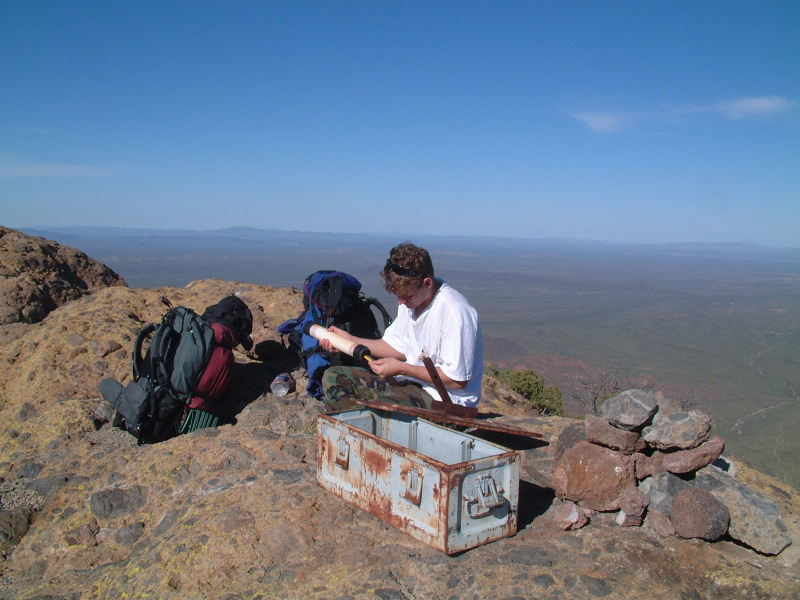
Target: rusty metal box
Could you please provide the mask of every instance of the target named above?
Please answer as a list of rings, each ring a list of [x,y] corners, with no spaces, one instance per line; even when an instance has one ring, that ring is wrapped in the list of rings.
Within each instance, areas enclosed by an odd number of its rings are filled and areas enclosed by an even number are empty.
[[[440,426],[416,416],[366,408],[319,415],[317,427],[317,481],[324,488],[448,555],[516,534],[520,461],[518,453],[473,436]]]

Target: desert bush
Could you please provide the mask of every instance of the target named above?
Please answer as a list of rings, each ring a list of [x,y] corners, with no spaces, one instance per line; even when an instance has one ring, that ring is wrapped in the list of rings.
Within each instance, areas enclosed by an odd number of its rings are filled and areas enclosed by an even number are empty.
[[[501,369],[489,364],[487,375],[494,377],[521,395],[529,402],[543,415],[564,415],[562,392],[555,386],[545,386],[544,378],[533,370],[523,370]]]

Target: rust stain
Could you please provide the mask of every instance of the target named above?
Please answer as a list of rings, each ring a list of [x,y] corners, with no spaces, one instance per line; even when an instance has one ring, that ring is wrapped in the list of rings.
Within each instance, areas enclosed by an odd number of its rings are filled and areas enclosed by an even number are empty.
[[[369,507],[368,512],[376,516],[386,522],[390,522],[393,516],[392,502],[390,498],[382,494],[373,493],[369,499]]]
[[[391,467],[391,459],[386,453],[366,448],[365,447],[363,460],[366,468],[372,471],[379,476],[389,474]]]

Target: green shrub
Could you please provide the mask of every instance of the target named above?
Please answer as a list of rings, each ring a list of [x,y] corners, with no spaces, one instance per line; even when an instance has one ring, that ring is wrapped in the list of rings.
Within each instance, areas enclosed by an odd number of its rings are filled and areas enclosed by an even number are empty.
[[[487,375],[492,376],[524,397],[543,415],[564,415],[562,392],[555,386],[545,386],[543,377],[534,371],[528,370],[499,369],[492,365],[488,366]]]

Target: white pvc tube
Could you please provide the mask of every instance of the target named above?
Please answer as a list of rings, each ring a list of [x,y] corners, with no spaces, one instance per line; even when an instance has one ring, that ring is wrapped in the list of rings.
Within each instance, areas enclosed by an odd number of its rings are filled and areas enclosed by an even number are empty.
[[[337,334],[332,332],[317,324],[313,324],[309,327],[308,334],[316,339],[320,340],[327,339],[334,348],[352,357],[358,344],[349,340],[348,340]]]

